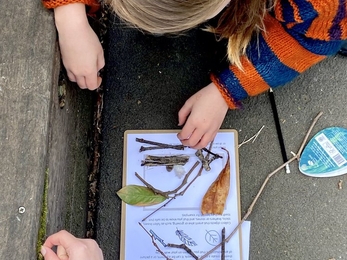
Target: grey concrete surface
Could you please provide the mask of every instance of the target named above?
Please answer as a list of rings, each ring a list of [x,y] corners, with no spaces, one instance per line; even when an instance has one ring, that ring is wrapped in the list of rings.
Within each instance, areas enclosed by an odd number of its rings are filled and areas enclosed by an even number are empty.
[[[158,37],[146,35],[134,30],[124,28],[115,20],[110,29],[110,40],[107,54],[103,123],[103,143],[101,165],[100,196],[97,227],[97,240],[104,251],[106,260],[119,260],[120,217],[120,201],[115,192],[121,188],[122,168],[123,136],[124,131],[130,129],[177,129],[177,113],[186,99],[209,82],[208,72],[223,58],[223,43],[216,44],[212,36],[199,30],[194,30],[181,37]],[[250,216],[251,223],[250,260],[285,259],[309,259],[316,260],[347,259],[347,227],[345,223],[347,196],[347,186],[340,190],[337,187],[339,180],[347,181],[346,176],[322,179],[307,177],[298,172],[297,162],[293,162],[291,166],[292,174],[286,174],[283,170],[272,178]],[[325,112],[313,130],[313,134],[327,126],[336,126],[347,127],[346,112],[347,59],[335,56],[325,60],[302,75],[286,86],[275,90],[275,94],[288,157],[291,150],[296,153],[312,120],[321,111]],[[255,134],[263,125],[265,126],[255,143],[244,145],[240,149],[241,202],[243,215],[268,174],[283,163],[268,96],[265,94],[245,101],[243,110],[229,112],[221,128],[232,128],[238,130],[240,141]]]
[[[67,87],[66,104],[62,110],[59,106],[58,93],[58,73],[60,68],[56,42],[56,35],[52,13],[43,8],[40,1],[27,1],[23,0],[9,1],[1,0],[0,21],[0,154],[1,161],[0,178],[1,187],[0,192],[0,259],[37,259],[36,249],[42,205],[45,171],[49,173],[47,231],[48,235],[64,227],[79,236],[84,236],[88,162],[87,150],[88,142],[87,135],[92,123],[92,104],[91,93],[79,91],[75,88]],[[25,207],[25,212],[19,213],[19,207]]]

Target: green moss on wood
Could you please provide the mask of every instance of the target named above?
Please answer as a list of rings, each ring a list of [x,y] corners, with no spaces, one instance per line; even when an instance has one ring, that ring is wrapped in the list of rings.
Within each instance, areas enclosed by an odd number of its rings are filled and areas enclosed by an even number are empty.
[[[45,173],[44,186],[44,187],[41,212],[40,220],[40,224],[38,233],[37,246],[37,258],[38,260],[42,260],[44,259],[40,252],[46,236],[47,219],[48,207],[48,176],[49,170],[47,169]]]

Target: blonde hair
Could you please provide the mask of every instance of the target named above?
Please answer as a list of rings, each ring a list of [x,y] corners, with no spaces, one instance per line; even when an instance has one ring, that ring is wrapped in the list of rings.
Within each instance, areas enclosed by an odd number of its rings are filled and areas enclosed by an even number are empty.
[[[153,34],[179,33],[193,28],[211,18],[221,8],[221,4],[226,0],[107,0],[106,2],[121,19],[130,25]],[[221,16],[216,27],[209,27],[207,30],[212,32],[219,36],[220,39],[225,38],[229,39],[227,50],[229,61],[241,67],[240,56],[244,54],[251,38],[255,32],[257,33],[264,28],[263,23],[263,18],[266,12],[266,8],[268,0],[231,0],[231,2]]]

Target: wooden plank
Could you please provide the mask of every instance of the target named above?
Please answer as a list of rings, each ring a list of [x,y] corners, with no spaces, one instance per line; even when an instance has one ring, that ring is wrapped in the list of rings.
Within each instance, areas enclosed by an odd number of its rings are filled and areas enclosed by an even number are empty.
[[[0,181],[1,185],[0,194],[0,259],[36,259],[36,243],[41,209],[44,175],[47,167],[48,135],[48,127],[50,109],[55,35],[52,13],[44,9],[39,1],[16,0],[12,1],[0,0],[0,25],[0,156],[1,160]],[[19,207],[24,207],[25,211],[22,215],[18,211]]]

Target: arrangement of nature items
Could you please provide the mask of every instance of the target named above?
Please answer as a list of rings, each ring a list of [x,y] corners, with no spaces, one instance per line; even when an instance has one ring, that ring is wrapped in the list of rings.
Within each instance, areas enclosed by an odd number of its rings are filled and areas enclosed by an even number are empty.
[[[231,238],[230,242],[222,246],[223,235],[230,233],[238,224],[240,220],[240,208],[238,167],[237,138],[236,131],[229,131],[219,132],[211,146],[201,150],[190,149],[179,144],[175,132],[171,131],[126,131],[125,137],[123,188],[116,193],[123,200],[122,213],[121,259],[176,259],[183,258],[197,259],[206,254],[221,259],[222,254],[228,259],[241,259],[241,243],[239,231]]]

